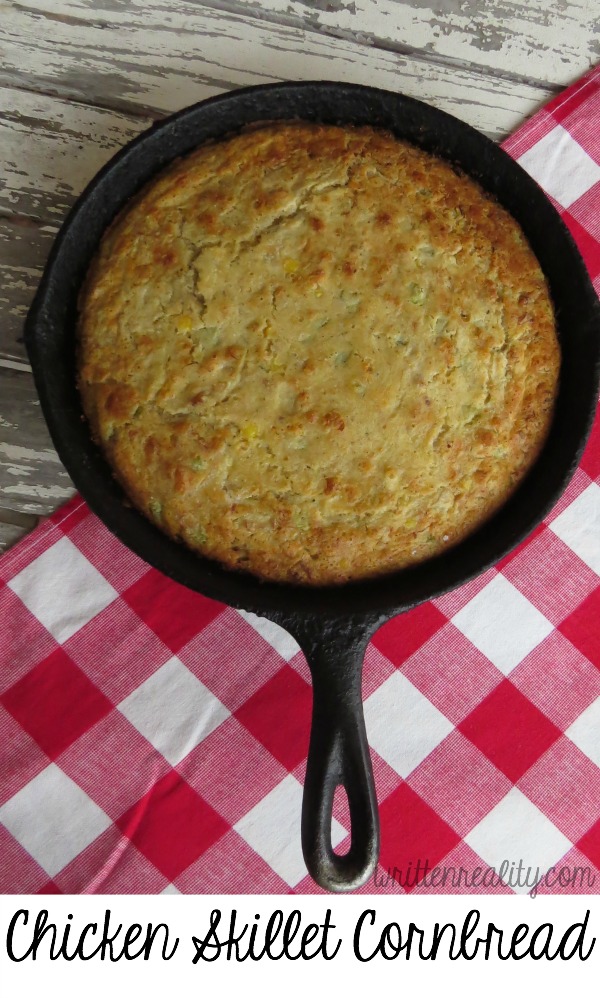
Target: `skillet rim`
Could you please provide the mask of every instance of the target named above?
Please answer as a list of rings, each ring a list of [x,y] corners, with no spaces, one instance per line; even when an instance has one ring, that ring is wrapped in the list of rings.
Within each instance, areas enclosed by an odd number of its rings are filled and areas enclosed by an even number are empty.
[[[382,614],[388,617],[448,591],[485,572],[529,536],[562,494],[579,463],[594,417],[600,377],[600,306],[581,256],[564,222],[542,190],[512,158],[491,140],[457,118],[411,97],[363,85],[330,81],[305,81],[258,85],[228,92],[187,107],[151,126],[117,152],[91,180],[73,206],[56,238],[26,322],[25,341],[43,410],[55,447],[80,494],[109,529],[136,554],[171,578],[216,600],[272,616],[307,614],[314,616]],[[110,186],[111,212],[107,223],[105,205],[101,205],[102,231],[135,192],[174,159],[208,139],[221,137],[253,121],[300,118],[330,123],[380,126],[450,161],[475,179],[515,216],[528,238],[534,232],[536,257],[547,252],[538,229],[537,212],[551,224],[547,244],[557,240],[561,271],[551,278],[541,259],[555,302],[562,350],[565,346],[569,379],[577,381],[578,391],[565,404],[563,376],[551,433],[534,467],[507,503],[481,528],[446,553],[420,565],[373,579],[319,587],[267,582],[225,568],[194,553],[160,531],[130,505],[86,427],[74,379],[74,323],[77,294],[98,240],[81,256],[81,229],[91,245],[85,221],[98,230],[98,201]],[[574,338],[582,340],[589,356],[576,360]],[[189,136],[198,119],[205,119],[203,137]],[[531,208],[534,217],[524,218],[511,209],[516,199],[520,209]],[[243,115],[233,127],[227,112],[236,110]],[[155,153],[150,172],[144,155]],[[469,169],[464,164],[474,156],[478,167]],[[442,142],[449,142],[455,155],[449,155]],[[554,294],[556,288],[565,288],[565,298]],[[173,139],[181,143],[173,155]],[[224,116],[228,127],[217,127]]]

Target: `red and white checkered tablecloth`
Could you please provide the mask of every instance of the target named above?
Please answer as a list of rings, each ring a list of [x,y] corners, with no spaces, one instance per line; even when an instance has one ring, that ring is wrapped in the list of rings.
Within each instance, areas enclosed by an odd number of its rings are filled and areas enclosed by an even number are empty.
[[[171,582],[121,545],[77,498],[0,559],[0,890],[4,893],[252,893],[319,892],[307,874],[300,848],[300,812],[311,703],[308,668],[293,639],[273,624],[214,602]],[[377,878],[362,889],[365,893],[523,892],[547,872],[539,893],[600,892],[600,419],[576,475],[559,504],[525,544],[477,580],[382,626],[367,651],[364,678],[365,711],[381,814],[382,846]],[[600,292],[600,67],[542,109],[504,145],[548,192],[571,229]],[[342,802],[336,812],[334,844],[348,841],[348,819]]]

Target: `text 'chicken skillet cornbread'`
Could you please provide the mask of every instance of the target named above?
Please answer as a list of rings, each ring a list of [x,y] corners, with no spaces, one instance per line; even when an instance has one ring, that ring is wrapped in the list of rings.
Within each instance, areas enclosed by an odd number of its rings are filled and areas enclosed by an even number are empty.
[[[324,585],[379,575],[433,557],[472,531],[502,505],[538,455],[551,421],[560,361],[553,310],[543,274],[516,221],[472,181],[445,162],[375,129],[286,123],[265,126],[201,148],[177,162],[138,195],[107,232],[88,275],[80,301],[79,379],[83,405],[94,435],[131,500],[162,529],[207,556],[267,579]]]

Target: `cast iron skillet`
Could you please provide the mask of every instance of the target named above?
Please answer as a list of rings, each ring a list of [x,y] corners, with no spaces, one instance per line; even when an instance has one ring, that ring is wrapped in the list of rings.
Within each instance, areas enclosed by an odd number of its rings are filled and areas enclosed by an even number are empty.
[[[361,673],[364,650],[377,627],[389,618],[461,584],[487,569],[529,534],[555,502],[576,468],[592,421],[597,396],[600,347],[600,307],[577,249],[556,211],[535,183],[496,145],[456,118],[402,95],[356,85],[318,82],[267,85],[235,91],[188,108],[155,126],[124,148],[95,178],[78,201],[57,238],[26,324],[26,343],[42,405],[56,448],[80,493],[116,536],[150,564],[179,582],[210,597],[270,618],[294,634],[308,659],[313,679],[313,714],[302,812],[302,843],[308,870],[321,887],[335,891],[353,890],[365,882],[376,866],[379,847],[378,815],[361,702]],[[294,118],[320,122],[378,126],[445,158],[476,179],[518,219],[547,276],[557,312],[562,352],[561,386],[549,439],[534,469],[505,506],[480,530],[455,548],[422,565],[372,581],[311,589],[299,586],[259,582],[250,576],[232,573],[169,539],[129,506],[98,449],[91,442],[75,385],[75,334],[77,293],[103,231],[131,196],[169,162],[207,140],[238,130],[251,122]],[[351,822],[351,846],[346,855],[336,855],[331,846],[331,815],[335,787],[341,784],[347,792]]]

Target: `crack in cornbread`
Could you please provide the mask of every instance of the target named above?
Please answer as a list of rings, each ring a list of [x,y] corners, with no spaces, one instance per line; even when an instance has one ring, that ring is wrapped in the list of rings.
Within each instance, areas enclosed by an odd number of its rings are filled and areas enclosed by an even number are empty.
[[[292,123],[272,124],[202,147],[175,163],[129,204],[104,236],[80,297],[79,386],[92,431],[132,502],[162,529],[202,554],[267,579],[319,585],[380,575],[433,557],[474,530],[503,504],[536,459],[551,422],[560,362],[553,310],[544,276],[516,221],[475,183],[443,161],[374,129]]]

